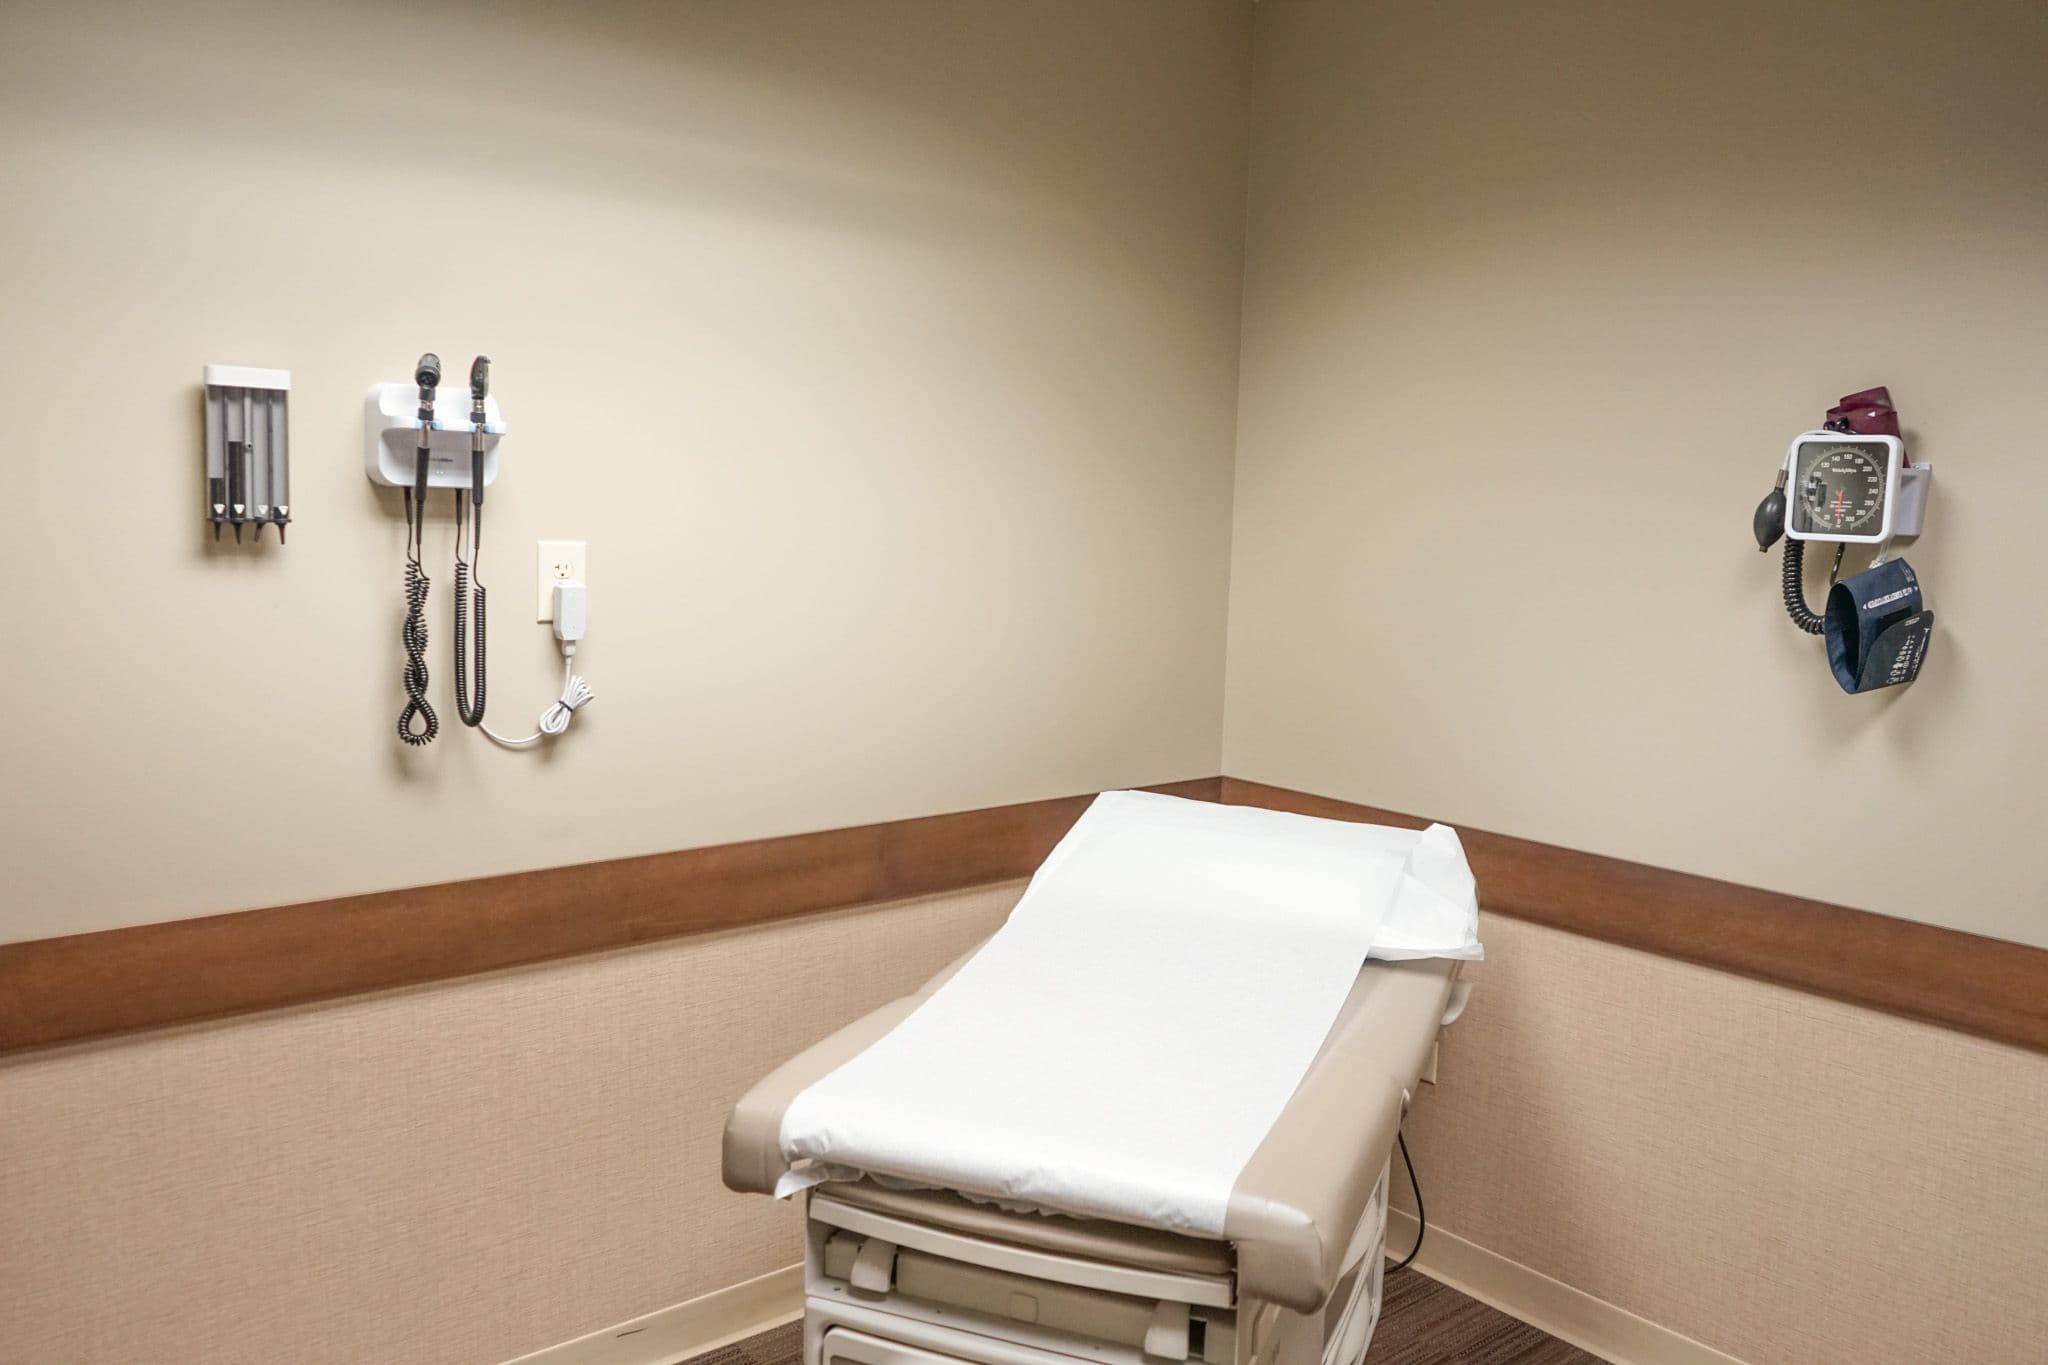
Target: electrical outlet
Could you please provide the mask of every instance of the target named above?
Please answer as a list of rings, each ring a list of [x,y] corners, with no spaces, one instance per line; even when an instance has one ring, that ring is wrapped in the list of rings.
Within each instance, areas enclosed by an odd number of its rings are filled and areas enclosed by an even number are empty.
[[[587,582],[587,542],[579,540],[542,540],[537,542],[537,621],[545,623],[553,620],[552,588],[555,583],[563,581]]]

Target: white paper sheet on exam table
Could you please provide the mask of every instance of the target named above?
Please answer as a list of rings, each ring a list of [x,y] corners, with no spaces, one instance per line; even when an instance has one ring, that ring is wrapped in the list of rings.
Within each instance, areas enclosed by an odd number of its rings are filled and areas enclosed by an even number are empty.
[[[780,1142],[795,1166],[780,1193],[856,1172],[1208,1236],[1220,1236],[1230,1189],[1318,1051],[1396,897],[1409,885],[1421,836],[1249,808],[1116,791],[1100,796],[1045,862],[1004,927],[944,985],[883,1039],[800,1094],[785,1112]]]
[[[1409,861],[1405,881],[1377,936],[1370,954],[1375,959],[1396,960],[1434,957],[1474,961],[1484,956],[1478,933],[1476,883],[1455,830],[1436,823],[1419,832],[1383,826],[1351,826],[1369,832],[1374,845],[1404,852]]]

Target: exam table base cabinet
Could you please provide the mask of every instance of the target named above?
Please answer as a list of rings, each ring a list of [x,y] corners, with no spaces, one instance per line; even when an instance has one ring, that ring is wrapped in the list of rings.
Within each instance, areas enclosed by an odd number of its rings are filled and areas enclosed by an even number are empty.
[[[1047,1235],[1047,1219],[981,1205],[966,1210],[955,1197],[879,1191],[867,1184],[821,1186],[811,1194],[806,1227],[805,1365],[1158,1365],[1162,1362],[1198,1362],[1202,1365],[1360,1365],[1380,1312],[1388,1180],[1384,1170],[1351,1244],[1346,1271],[1322,1310],[1308,1314],[1238,1294],[1230,1245],[1148,1233],[1119,1246],[1115,1225],[1098,1224],[1097,1245]],[[931,1200],[940,1217],[917,1217],[918,1200]]]

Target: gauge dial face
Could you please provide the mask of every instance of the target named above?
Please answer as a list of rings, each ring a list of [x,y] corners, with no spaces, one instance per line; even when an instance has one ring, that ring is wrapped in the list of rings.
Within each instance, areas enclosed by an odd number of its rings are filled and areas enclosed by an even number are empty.
[[[1875,536],[1882,528],[1888,457],[1885,447],[1854,443],[1816,444],[1802,448],[1798,460],[1797,503],[1797,529],[1818,536]]]

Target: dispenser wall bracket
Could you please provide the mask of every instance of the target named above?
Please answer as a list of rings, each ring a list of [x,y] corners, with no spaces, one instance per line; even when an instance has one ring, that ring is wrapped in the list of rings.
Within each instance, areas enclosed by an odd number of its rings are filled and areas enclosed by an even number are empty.
[[[408,382],[373,384],[365,399],[365,461],[367,478],[380,486],[409,487],[413,484],[418,435],[419,387]],[[429,440],[429,488],[469,488],[471,480],[470,438],[475,426],[468,420],[465,400],[463,415],[435,416]],[[495,481],[498,465],[497,445],[505,431],[496,397],[485,398],[484,482],[487,487]]]

